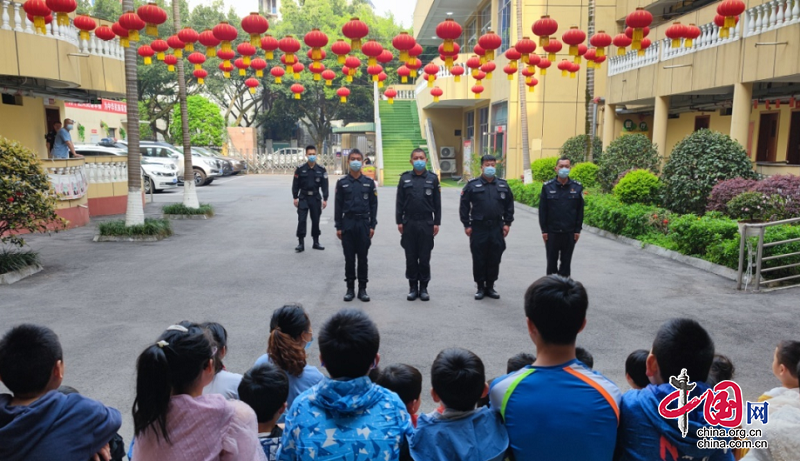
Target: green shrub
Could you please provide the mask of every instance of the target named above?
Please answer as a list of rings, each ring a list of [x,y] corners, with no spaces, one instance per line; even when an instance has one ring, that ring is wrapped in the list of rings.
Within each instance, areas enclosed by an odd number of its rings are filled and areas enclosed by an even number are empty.
[[[563,144],[559,151],[559,156],[561,156],[569,158],[573,167],[577,164],[584,162],[588,159],[588,156],[591,136],[587,135],[579,135],[570,138]],[[602,152],[602,140],[597,136],[595,136],[592,145],[594,159],[600,156]]]
[[[665,211],[653,206],[638,204],[626,205],[617,198],[608,194],[589,194],[584,197],[585,203],[584,222],[588,225],[602,229],[615,234],[637,239],[641,237],[659,231],[652,219],[652,215],[658,215]]]
[[[214,211],[212,206],[208,204],[202,204],[197,208],[190,208],[181,203],[177,204],[172,204],[162,207],[162,211],[164,214],[187,215],[205,215],[210,217],[214,215]]]
[[[630,204],[635,203],[651,204],[656,201],[659,185],[659,178],[647,170],[636,169],[638,170],[632,170],[622,177],[613,190],[614,194],[624,203]]]
[[[660,159],[654,146],[647,137],[641,134],[628,134],[614,140],[597,160],[599,168],[597,178],[604,191],[611,191],[620,174],[630,169],[646,169],[658,174],[660,166]]]
[[[710,246],[704,258],[712,263],[719,264],[734,269],[738,269],[740,240],[738,232],[733,238],[715,243]],[[800,226],[782,225],[767,228],[765,232],[765,243],[769,243],[797,238],[800,238]],[[764,248],[764,256],[773,256],[781,254],[800,252],[800,242],[793,242]],[[764,261],[761,268],[767,268],[800,263],[800,255],[790,257]],[[800,274],[800,266],[765,273],[765,279],[775,279]],[[757,238],[750,238],[751,247],[754,252],[757,247]]]
[[[701,217],[691,214],[686,214],[674,218],[669,225],[669,235],[675,244],[678,251],[684,254],[703,257],[711,246],[722,241],[734,239],[738,232],[738,226],[735,220],[713,216],[705,216]]]
[[[763,193],[754,191],[748,191],[741,193],[729,201],[726,206],[728,216],[734,219],[744,221],[770,221],[779,219],[782,198],[779,196],[769,196]]]
[[[680,213],[689,213],[702,214],[706,209],[709,195],[716,184],[720,181],[739,177],[747,179],[758,177],[752,168],[752,164],[743,147],[727,135],[707,130],[699,130],[687,136],[675,146],[665,166],[662,178],[662,186],[663,203],[668,209]]]
[[[39,253],[32,251],[21,251],[17,249],[10,249],[4,248],[0,254],[0,274],[6,273],[22,269],[26,267],[39,264]]]
[[[558,157],[546,157],[534,161],[531,166],[533,181],[545,182],[554,179],[556,176],[555,168],[558,161]]]
[[[117,220],[104,222],[99,224],[98,228],[100,235],[107,236],[128,236],[132,237],[147,236],[158,236],[167,237],[173,235],[173,233],[169,219],[162,219],[146,218],[144,225],[125,226],[125,220]]]
[[[525,186],[522,180],[513,179],[508,181],[509,187],[510,187],[516,201],[532,207],[538,207],[539,203],[539,200],[543,183],[539,182],[534,182]]]
[[[580,163],[572,167],[570,174],[570,178],[581,183],[586,188],[593,188],[597,186],[597,176],[599,168],[596,164],[588,162]]]

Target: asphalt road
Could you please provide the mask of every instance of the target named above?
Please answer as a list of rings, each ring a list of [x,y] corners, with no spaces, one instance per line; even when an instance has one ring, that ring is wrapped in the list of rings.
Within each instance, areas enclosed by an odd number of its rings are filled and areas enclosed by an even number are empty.
[[[318,330],[324,320],[344,306],[362,308],[378,323],[382,335],[381,364],[405,362],[423,370],[423,411],[431,410],[429,371],[432,360],[441,349],[452,346],[468,347],[484,360],[488,379],[504,373],[507,358],[521,351],[536,352],[526,332],[522,302],[526,287],[545,272],[545,255],[535,215],[519,206],[508,240],[497,287],[502,299],[475,301],[468,242],[458,218],[458,189],[443,189],[444,218],[432,257],[431,302],[405,301],[404,257],[394,219],[394,189],[384,188],[379,191],[379,222],[370,253],[370,303],[344,303],[343,255],[332,224],[333,196],[322,218],[322,251],[294,252],[296,217],[290,194],[291,176],[247,176],[222,179],[198,190],[201,202],[214,205],[217,215],[209,221],[174,221],[175,236],[157,243],[92,243],[96,224],[52,235],[32,235],[27,241],[41,253],[45,271],[11,286],[0,287],[0,331],[25,321],[48,325],[59,334],[64,348],[66,368],[65,383],[124,412],[123,434],[127,442],[132,434],[130,410],[133,401],[136,356],[168,326],[181,320],[221,322],[229,332],[228,370],[243,373],[265,351],[270,313],[285,302],[302,302]],[[649,347],[660,324],[670,317],[694,317],[709,329],[720,353],[730,356],[736,367],[735,377],[750,400],[778,384],[771,372],[772,353],[780,339],[800,339],[797,327],[800,293],[796,289],[757,295],[738,293],[732,281],[584,232],[574,254],[573,277],[586,285],[590,298],[587,327],[577,340],[595,356],[595,367],[627,391],[623,361],[632,350]],[[182,201],[182,189],[155,195],[156,203],[146,205],[148,214],[158,215],[162,204]],[[317,345],[311,348],[310,364],[319,365]]]

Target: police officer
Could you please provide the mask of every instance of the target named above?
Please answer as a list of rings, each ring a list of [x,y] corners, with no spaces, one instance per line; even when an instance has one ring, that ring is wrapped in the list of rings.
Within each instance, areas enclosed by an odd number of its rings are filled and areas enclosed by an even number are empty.
[[[317,158],[315,146],[310,145],[305,148],[307,163],[302,164],[295,170],[292,191],[295,206],[298,210],[298,217],[297,236],[300,242],[294,250],[299,253],[304,251],[304,239],[306,235],[307,223],[307,217],[310,211],[312,226],[313,249],[325,250],[319,242],[320,229],[319,225],[322,209],[326,208],[327,204],[329,187],[327,170],[316,162]],[[320,197],[320,188],[323,193]]]
[[[571,259],[575,245],[579,239],[582,226],[584,210],[583,189],[581,183],[569,178],[570,168],[570,159],[563,157],[558,160],[556,167],[557,178],[549,181],[544,184],[541,192],[539,206],[539,220],[543,239],[546,247],[547,265],[547,275],[556,273],[565,277],[570,277],[571,269]],[[561,264],[558,268],[559,257]]]
[[[506,250],[505,238],[508,234],[514,218],[514,201],[512,193],[506,181],[496,177],[496,157],[485,154],[481,159],[482,176],[469,181],[462,191],[460,205],[460,218],[465,228],[465,233],[470,239],[470,246],[473,262],[473,275],[478,287],[474,297],[478,301],[487,296],[498,300],[500,296],[493,286],[498,277],[502,253]]]
[[[419,297],[423,302],[430,299],[427,289],[430,278],[430,259],[435,237],[438,233],[441,222],[441,191],[438,176],[427,170],[427,154],[421,149],[414,149],[410,161],[414,169],[402,174],[397,190],[396,205],[396,221],[401,237],[401,246],[405,249],[406,261],[406,277],[409,281],[410,289],[406,299],[412,301]]]
[[[365,303],[371,300],[366,291],[368,279],[368,252],[377,222],[377,189],[374,181],[361,173],[363,154],[357,149],[352,149],[348,155],[349,169],[349,174],[339,179],[336,185],[335,206],[334,217],[337,236],[341,241],[345,258],[345,280],[347,284],[347,290],[343,301],[352,301],[355,297],[354,284],[356,277],[356,257],[358,261],[357,278],[359,283],[358,298]]]

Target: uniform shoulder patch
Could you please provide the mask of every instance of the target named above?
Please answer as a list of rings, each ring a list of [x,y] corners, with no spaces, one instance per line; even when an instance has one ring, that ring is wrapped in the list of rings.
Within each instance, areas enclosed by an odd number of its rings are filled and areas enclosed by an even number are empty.
[[[573,180],[576,184],[582,187],[582,183],[578,182],[580,181],[574,180]]]
[[[550,180],[549,180],[544,183],[545,185],[550,184],[551,184],[556,180],[552,179]]]

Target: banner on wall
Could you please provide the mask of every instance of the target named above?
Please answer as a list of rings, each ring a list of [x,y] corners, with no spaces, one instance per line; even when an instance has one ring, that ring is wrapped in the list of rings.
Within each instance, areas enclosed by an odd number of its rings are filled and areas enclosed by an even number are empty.
[[[100,104],[79,103],[65,102],[65,107],[78,109],[89,110],[121,114],[127,114],[127,106],[126,102],[117,101],[102,99]]]

